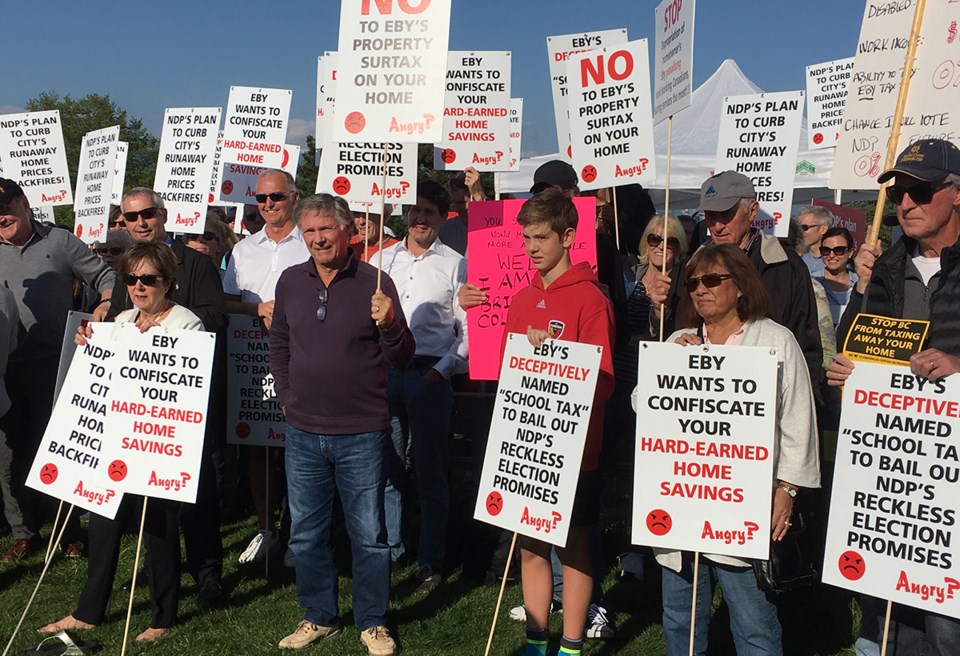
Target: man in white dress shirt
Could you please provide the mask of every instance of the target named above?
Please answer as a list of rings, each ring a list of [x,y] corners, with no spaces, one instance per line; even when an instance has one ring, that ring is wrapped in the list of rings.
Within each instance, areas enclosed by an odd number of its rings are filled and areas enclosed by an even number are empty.
[[[293,177],[285,171],[270,169],[259,174],[256,187],[256,196],[259,212],[265,223],[262,229],[239,242],[234,248],[223,282],[227,312],[238,314],[245,314],[259,318],[264,328],[269,330],[272,322],[276,284],[280,276],[288,267],[305,262],[310,257],[300,232],[293,220],[293,212],[299,198]],[[277,456],[271,448],[252,448],[247,450],[250,487],[260,530],[240,556],[240,563],[257,562],[280,546],[274,531],[274,514],[280,507],[282,467],[277,464]],[[270,489],[268,494],[265,470],[268,450],[270,454]]]
[[[453,395],[450,379],[453,374],[465,372],[467,354],[466,317],[457,300],[458,292],[466,280],[466,262],[463,257],[438,239],[439,229],[447,219],[450,203],[448,191],[433,180],[418,183],[417,202],[408,212],[408,234],[401,242],[383,250],[382,267],[396,285],[403,311],[416,342],[416,356],[411,367],[405,370],[390,369],[388,373],[394,448],[391,459],[386,497],[387,536],[394,562],[403,554],[403,547],[400,534],[402,499],[406,478],[407,455],[412,456],[421,511],[421,525],[418,556],[420,591],[430,590],[442,582],[442,568],[445,555],[449,506],[448,469],[448,433],[453,404]]]

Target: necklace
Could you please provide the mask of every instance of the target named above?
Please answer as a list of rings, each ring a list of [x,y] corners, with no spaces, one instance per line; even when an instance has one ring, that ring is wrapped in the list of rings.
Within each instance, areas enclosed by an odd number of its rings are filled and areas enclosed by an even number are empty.
[[[170,313],[174,305],[173,303],[168,301],[168,305],[160,312],[152,315],[147,313],[142,310],[139,311],[140,316],[159,325],[165,317]]]

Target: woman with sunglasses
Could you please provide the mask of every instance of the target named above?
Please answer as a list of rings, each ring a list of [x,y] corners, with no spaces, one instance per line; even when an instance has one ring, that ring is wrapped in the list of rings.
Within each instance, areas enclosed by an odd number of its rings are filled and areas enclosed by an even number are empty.
[[[774,477],[771,481],[772,507],[772,540],[781,541],[790,529],[795,497],[799,488],[815,488],[820,486],[819,460],[813,397],[807,366],[802,351],[790,331],[766,317],[770,301],[766,286],[745,254],[733,245],[706,245],[692,256],[684,272],[685,286],[699,318],[700,328],[695,332],[681,330],[670,336],[669,341],[685,345],[716,344],[772,347],[776,349],[779,366],[774,443]],[[759,589],[751,563],[731,556],[702,554],[699,572],[694,654],[706,653],[711,611],[712,581],[719,582],[729,609],[731,626],[737,653],[782,655],[781,630],[774,596]],[[655,548],[656,559],[662,567],[663,626],[668,655],[688,654],[690,635],[693,558],[691,553]]]
[[[134,308],[120,313],[117,322],[134,322],[143,333],[158,326],[175,329],[204,330],[201,320],[189,310],[173,302],[172,296],[177,284],[177,260],[169,246],[161,242],[139,242],[129,248],[122,257],[119,270]],[[180,581],[179,503],[162,499],[150,499],[145,517],[144,538],[147,554],[145,565],[151,597],[152,625],[137,636],[138,642],[150,642],[169,635],[177,617]],[[73,613],[40,629],[42,633],[56,633],[63,630],[86,630],[94,628],[104,620],[117,568],[122,529],[127,519],[139,513],[136,508],[142,498],[134,495],[125,495],[115,519],[111,520],[94,513],[90,513],[88,571],[85,583]],[[83,346],[93,330],[87,326],[79,328],[74,341]]]
[[[121,257],[125,251],[134,241],[126,230],[110,230],[106,234],[104,243],[97,243],[95,250],[105,264],[115,271],[119,268]]]
[[[849,301],[852,290],[858,280],[857,274],[850,265],[854,249],[854,243],[852,235],[846,228],[835,227],[827,230],[821,239],[820,246],[821,257],[824,265],[823,276],[814,279],[822,284],[825,290],[834,326],[838,324]]]

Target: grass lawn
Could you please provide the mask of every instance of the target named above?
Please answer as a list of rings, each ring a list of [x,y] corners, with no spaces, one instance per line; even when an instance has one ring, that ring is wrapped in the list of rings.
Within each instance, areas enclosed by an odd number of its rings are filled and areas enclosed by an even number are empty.
[[[302,615],[295,596],[293,572],[272,561],[269,581],[264,578],[263,566],[238,566],[235,560],[255,531],[253,519],[224,526],[225,586],[231,591],[227,606],[205,614],[197,611],[194,585],[188,574],[183,577],[179,623],[170,637],[143,648],[131,640],[149,624],[149,599],[146,589],[137,591],[127,654],[148,653],[157,656],[261,654],[279,653],[277,642],[294,628]],[[411,565],[393,575],[391,627],[404,653],[418,656],[483,655],[498,589],[482,585],[456,571],[432,593],[416,594],[415,566]],[[826,586],[786,596],[781,604],[787,655],[853,654],[852,643],[858,617],[857,607],[844,592]],[[588,641],[584,653],[592,656],[664,654],[660,617],[658,569],[651,565],[645,583],[620,583],[611,574],[605,582],[606,604],[616,624],[616,638],[609,641]],[[18,654],[41,639],[35,629],[72,611],[86,574],[86,559],[66,560],[55,557],[10,654]],[[42,556],[35,556],[16,565],[0,565],[0,637],[6,645],[43,567]],[[132,574],[134,537],[124,539],[114,596],[105,623],[82,637],[100,642],[103,654],[120,654],[128,595],[118,588]],[[350,582],[341,569],[341,614],[346,628],[340,636],[310,648],[313,655],[365,654],[350,612]],[[523,642],[523,624],[507,618],[508,609],[522,602],[520,587],[508,586],[491,654],[511,655]],[[715,599],[716,616],[711,628],[711,654],[734,654],[724,607]],[[559,616],[554,616],[551,627],[556,637],[561,629]],[[10,540],[2,540],[0,549],[6,549]]]

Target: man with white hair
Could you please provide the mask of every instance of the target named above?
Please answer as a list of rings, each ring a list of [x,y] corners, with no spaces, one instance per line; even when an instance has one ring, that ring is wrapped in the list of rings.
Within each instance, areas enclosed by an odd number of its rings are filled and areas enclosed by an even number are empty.
[[[812,205],[802,208],[796,215],[797,222],[803,232],[804,248],[802,259],[806,265],[812,277],[823,277],[824,264],[821,258],[820,249],[820,242],[823,236],[836,220],[835,216],[828,210],[821,206]]]

